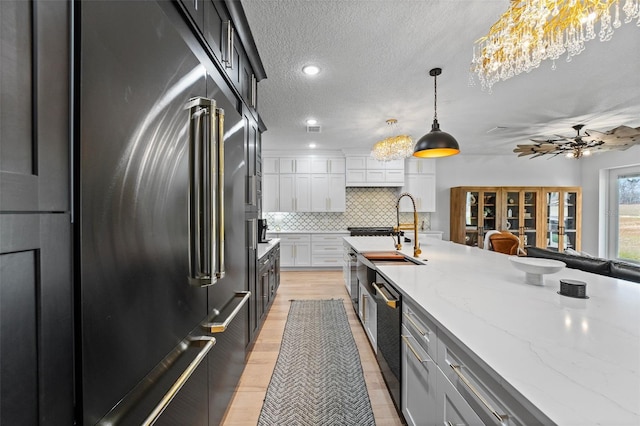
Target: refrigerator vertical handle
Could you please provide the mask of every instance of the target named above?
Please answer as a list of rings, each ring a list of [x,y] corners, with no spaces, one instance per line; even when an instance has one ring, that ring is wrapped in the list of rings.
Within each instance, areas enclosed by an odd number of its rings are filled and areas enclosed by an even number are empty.
[[[247,247],[251,250],[257,250],[258,239],[257,232],[257,219],[247,219],[246,222],[247,232],[248,238],[247,243]]]
[[[215,273],[217,279],[222,279],[225,275],[224,249],[225,245],[225,206],[224,202],[225,196],[224,192],[225,178],[224,161],[225,157],[224,150],[224,133],[225,127],[224,120],[225,116],[223,108],[217,108],[216,113],[218,134],[215,142],[217,149],[217,191],[218,195],[216,205],[217,209],[216,214],[216,227],[217,231],[215,243],[215,248],[214,252],[217,260]]]
[[[248,181],[248,200],[247,204],[253,206],[257,205],[257,176],[253,175],[247,177]]]
[[[220,121],[214,100],[200,97],[190,99],[185,108],[189,110],[189,184],[188,207],[189,263],[189,284],[196,286],[206,286],[214,284],[220,276],[219,272],[220,268],[218,252],[220,238],[224,238],[219,229],[219,214],[221,198],[219,180],[220,167],[221,163],[219,156],[221,130],[218,125]]]

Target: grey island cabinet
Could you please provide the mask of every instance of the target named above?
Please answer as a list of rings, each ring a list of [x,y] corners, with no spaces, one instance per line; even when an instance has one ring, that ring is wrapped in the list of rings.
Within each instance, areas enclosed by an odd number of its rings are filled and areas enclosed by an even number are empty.
[[[527,284],[523,272],[513,267],[507,255],[435,239],[424,239],[421,245],[420,265],[376,265],[379,276],[399,291],[402,298],[401,351],[401,403],[403,414],[408,423],[418,425],[480,424],[529,425],[533,424],[584,425],[639,425],[640,419],[640,284],[568,268],[544,277],[544,284],[540,286]],[[346,246],[358,252],[392,251],[388,237],[345,237]],[[587,283],[587,299],[570,298],[559,294],[559,279],[573,279]],[[408,257],[414,252],[408,243],[400,252]]]

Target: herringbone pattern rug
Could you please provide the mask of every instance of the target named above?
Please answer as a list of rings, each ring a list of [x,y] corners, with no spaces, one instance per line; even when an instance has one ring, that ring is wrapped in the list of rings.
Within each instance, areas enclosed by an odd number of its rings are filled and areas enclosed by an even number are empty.
[[[375,425],[374,419],[364,379],[358,351],[352,335],[342,300],[294,300],[291,304],[278,357],[258,422],[258,426],[288,425],[310,426],[321,425]]]

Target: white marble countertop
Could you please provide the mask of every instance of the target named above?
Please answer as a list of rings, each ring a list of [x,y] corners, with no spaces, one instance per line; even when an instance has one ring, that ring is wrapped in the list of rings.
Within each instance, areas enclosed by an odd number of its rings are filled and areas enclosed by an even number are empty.
[[[535,286],[524,283],[524,273],[514,268],[506,255],[444,241],[430,239],[422,242],[423,258],[429,259],[424,266],[380,266],[379,271],[396,285],[402,293],[424,308],[438,322],[523,396],[558,425],[640,425],[640,284],[567,268],[555,274],[545,276],[545,286]],[[390,237],[345,237],[346,241],[359,251],[392,250]],[[574,299],[557,294],[560,278],[570,278],[586,282],[588,299]],[[408,242],[401,252],[411,256],[412,250]]]
[[[268,242],[264,243],[259,243],[258,246],[257,254],[258,260],[259,260],[267,254],[274,248],[279,244],[280,240],[279,238],[271,238]]]

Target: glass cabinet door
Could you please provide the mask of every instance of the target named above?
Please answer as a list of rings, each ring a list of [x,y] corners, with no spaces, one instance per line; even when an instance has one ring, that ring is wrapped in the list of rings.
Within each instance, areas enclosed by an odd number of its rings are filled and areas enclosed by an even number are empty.
[[[465,193],[465,222],[466,226],[465,233],[465,244],[471,246],[478,246],[479,222],[479,202],[478,204],[479,194],[477,191],[469,191]]]
[[[575,249],[577,248],[577,238],[578,232],[577,228],[578,210],[578,194],[575,192],[564,192],[563,197],[562,222],[560,232],[562,236],[562,251],[568,248]]]
[[[552,191],[554,192],[546,192],[546,248],[555,251],[559,251],[560,243],[560,212],[561,214],[560,205],[560,192]]]
[[[485,235],[489,230],[498,230],[498,195],[497,191],[477,191],[478,197],[476,201],[477,206],[478,224],[477,246],[483,248]]]
[[[506,211],[503,212],[505,219],[503,224],[504,228],[503,230],[507,230],[520,238],[521,236],[522,221],[521,217],[522,215],[521,210],[522,202],[520,192],[516,190],[511,191],[507,191],[505,199]]]
[[[576,250],[580,250],[580,212],[581,196],[580,191],[568,190],[548,190],[545,192],[546,196],[546,212],[547,216],[546,221],[546,245],[548,249],[562,252],[568,248]]]
[[[507,230],[519,238],[521,246],[536,245],[537,233],[537,219],[538,197],[538,191],[514,188],[507,190],[503,198],[504,202],[503,215],[504,219],[503,224],[503,230]]]
[[[524,191],[523,194],[522,222],[521,233],[521,241],[524,246],[536,246],[537,236],[537,226],[538,192],[532,191]]]

